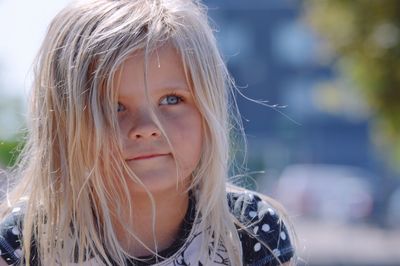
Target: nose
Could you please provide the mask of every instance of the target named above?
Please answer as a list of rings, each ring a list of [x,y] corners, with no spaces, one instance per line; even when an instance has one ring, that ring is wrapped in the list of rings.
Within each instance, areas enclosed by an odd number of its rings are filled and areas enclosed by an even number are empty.
[[[138,114],[136,115],[131,127],[128,133],[128,137],[131,139],[134,139],[139,140],[137,139],[159,138],[161,135],[161,131],[151,117],[151,115],[147,112],[143,112],[145,113]]]

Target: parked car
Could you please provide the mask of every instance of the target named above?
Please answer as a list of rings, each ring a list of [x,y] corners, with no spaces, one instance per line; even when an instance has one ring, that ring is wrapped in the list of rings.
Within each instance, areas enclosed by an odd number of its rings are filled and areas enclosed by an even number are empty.
[[[386,219],[387,225],[391,227],[392,228],[400,229],[400,187],[396,188],[389,198],[388,204],[387,206]]]
[[[372,188],[368,180],[369,174],[365,171],[359,168],[349,166],[335,165],[325,165],[299,164],[286,167],[278,180],[275,192],[276,198],[283,203],[291,215],[309,218],[315,218],[333,221],[344,222],[351,222],[364,221],[372,214],[373,200]]]

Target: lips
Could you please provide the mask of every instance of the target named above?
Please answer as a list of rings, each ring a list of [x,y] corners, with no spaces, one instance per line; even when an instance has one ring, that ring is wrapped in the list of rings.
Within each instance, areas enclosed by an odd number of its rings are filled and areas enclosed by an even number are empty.
[[[167,156],[170,154],[168,153],[164,153],[166,154],[147,154],[139,155],[127,160],[128,161],[133,161],[144,160],[156,158]]]

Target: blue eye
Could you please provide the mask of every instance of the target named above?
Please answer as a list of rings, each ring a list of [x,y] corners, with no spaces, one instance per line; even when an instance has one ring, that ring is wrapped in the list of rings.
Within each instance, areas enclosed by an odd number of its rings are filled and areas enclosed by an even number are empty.
[[[118,112],[122,112],[126,110],[125,106],[122,104],[118,102],[117,111]]]
[[[175,95],[171,94],[166,96],[161,100],[160,105],[175,105],[179,103],[183,100],[182,97]]]

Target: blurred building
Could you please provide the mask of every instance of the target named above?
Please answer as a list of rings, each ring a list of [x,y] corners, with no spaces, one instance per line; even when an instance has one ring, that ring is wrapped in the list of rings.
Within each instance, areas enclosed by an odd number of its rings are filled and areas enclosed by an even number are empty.
[[[384,165],[374,147],[370,131],[372,120],[368,108],[349,82],[336,80],[337,72],[331,63],[329,50],[324,50],[318,38],[302,19],[302,1],[280,0],[260,0],[242,1],[206,0],[210,15],[215,22],[218,41],[231,73],[241,93],[253,99],[267,101],[268,107],[253,102],[237,94],[237,98],[248,140],[249,172],[265,170],[265,174],[254,176],[257,180],[259,191],[271,194],[284,204],[296,224],[300,240],[299,252],[305,261],[304,265],[387,265],[400,265],[396,243],[400,236],[399,231],[387,231],[377,224],[398,228],[400,205],[398,201],[400,193],[399,182],[389,178],[390,172]]]
[[[269,192],[268,185],[280,175],[286,166],[293,164],[329,164],[360,167],[370,174],[364,177],[372,184],[378,206],[382,200],[379,196],[390,190],[390,185],[386,187],[380,184],[385,176],[385,169],[379,160],[371,140],[369,128],[371,119],[367,108],[350,84],[335,82],[335,69],[325,60],[329,55],[324,54],[318,38],[301,18],[302,1],[278,0],[227,1],[219,0],[209,0],[205,2],[209,9],[209,14],[215,23],[218,41],[229,68],[241,93],[252,99],[267,101],[268,107],[253,102],[237,94],[237,98],[248,139],[250,160],[249,171],[266,170],[268,180],[261,180],[260,184],[266,185],[259,190]]]
[[[239,107],[244,119],[249,120],[244,123],[247,132],[250,136],[249,140],[257,142],[263,139],[269,139],[289,147],[289,162],[350,164],[369,168],[374,167],[371,156],[371,147],[368,134],[368,119],[351,118],[351,114],[335,113],[335,110],[324,110],[321,101],[332,101],[336,99],[322,99],[326,97],[338,98],[338,95],[324,95],[318,84],[323,80],[329,80],[335,76],[331,66],[323,65],[318,57],[317,50],[318,41],[307,26],[299,20],[301,1],[265,1],[261,0],[248,2],[238,1],[205,1],[210,8],[209,13],[221,30],[217,34],[221,48],[237,85],[246,96],[258,100],[267,100],[269,105],[278,107],[265,107],[238,96]]]

